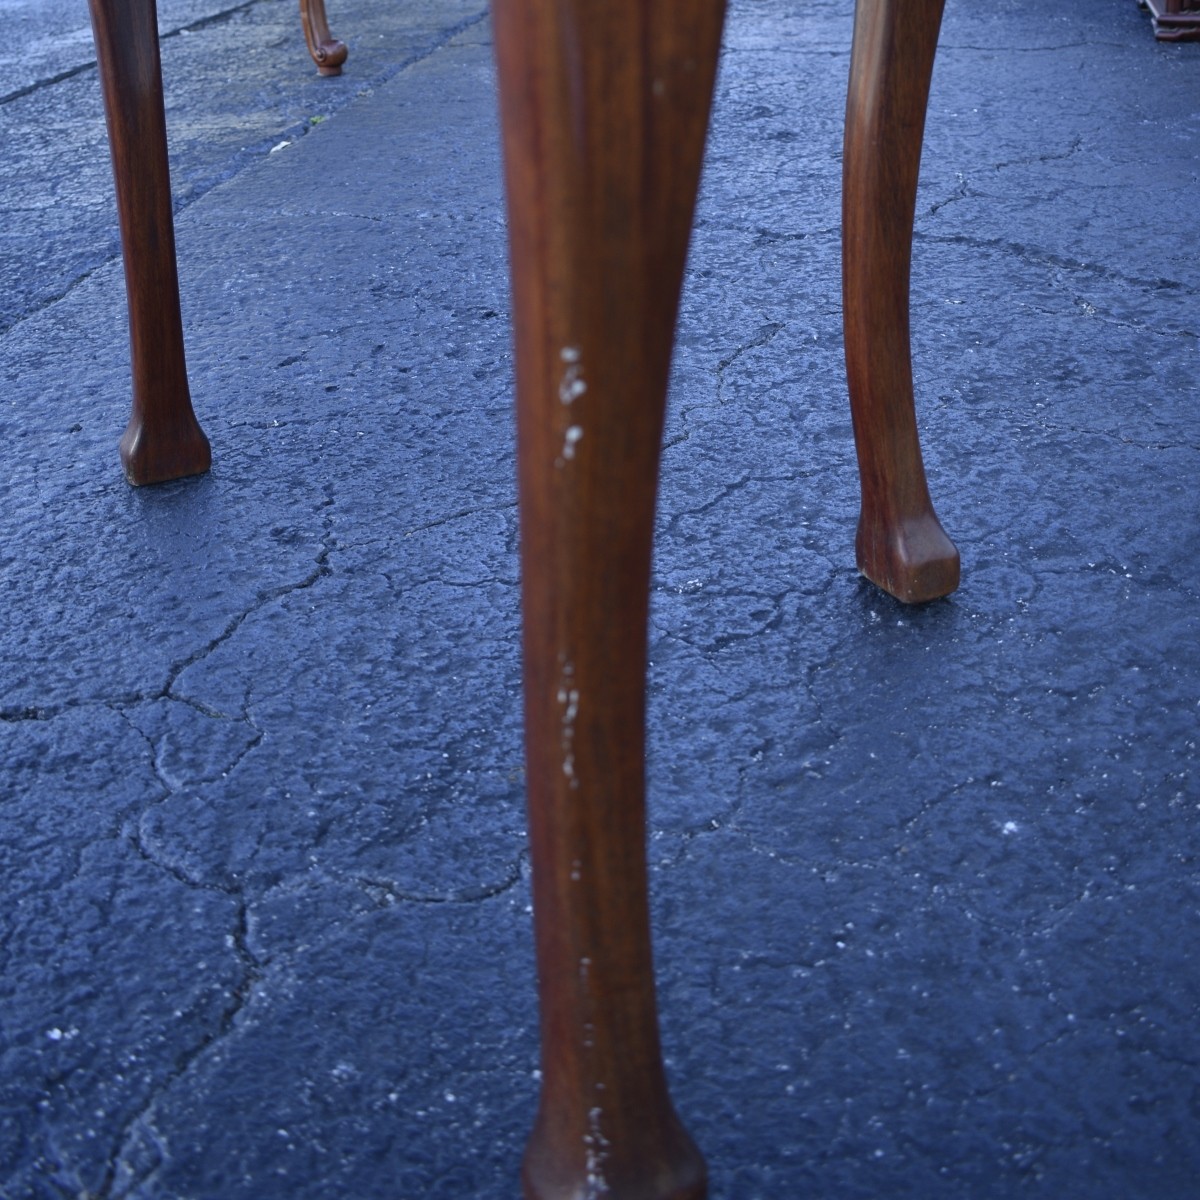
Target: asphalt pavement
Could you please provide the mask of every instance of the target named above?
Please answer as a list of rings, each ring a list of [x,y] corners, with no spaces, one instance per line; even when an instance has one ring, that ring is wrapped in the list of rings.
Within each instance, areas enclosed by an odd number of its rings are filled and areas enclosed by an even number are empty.
[[[215,461],[207,477],[136,491],[123,482],[116,451],[130,395],[124,292],[99,91],[82,3],[0,0],[8,63],[0,110],[0,1189],[3,1200],[496,1200],[512,1196],[539,1086],[522,767],[510,316],[490,26],[481,0],[337,0],[329,20],[352,49],[342,78],[316,77],[291,3],[162,0],[160,11],[190,382]],[[913,334],[921,424],[934,503],[963,556],[963,586],[950,600],[906,610],[857,577],[852,556],[857,488],[840,337],[839,174],[851,7],[804,0],[750,0],[732,5],[680,326],[666,437],[652,613],[650,842],[664,1043],[677,1107],[710,1162],[713,1199],[1191,1200],[1200,1195],[1200,271],[1200,45],[1159,45],[1134,0],[949,0],[930,108],[915,244]]]

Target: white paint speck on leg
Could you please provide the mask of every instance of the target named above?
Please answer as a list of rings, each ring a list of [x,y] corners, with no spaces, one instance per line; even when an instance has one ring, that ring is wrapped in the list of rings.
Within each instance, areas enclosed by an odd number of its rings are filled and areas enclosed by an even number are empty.
[[[575,448],[577,443],[583,436],[584,431],[580,425],[571,425],[565,432],[564,443],[562,451],[562,458],[569,461],[575,457]]]
[[[576,346],[564,347],[560,354],[565,368],[559,387],[559,399],[563,404],[569,406],[587,391],[587,385],[583,377],[583,370],[580,360],[580,351]]]
[[[562,769],[572,789],[578,788],[579,784],[575,769],[575,756],[574,749],[575,725],[580,703],[580,690],[573,686],[574,667],[570,660],[560,655],[562,678],[556,694],[556,700],[563,708],[561,731]]]
[[[600,1107],[593,1107],[589,1112],[588,1132],[583,1136],[586,1153],[586,1200],[598,1200],[611,1191],[604,1176],[604,1164],[608,1154],[609,1142],[602,1132],[601,1121],[604,1113]]]

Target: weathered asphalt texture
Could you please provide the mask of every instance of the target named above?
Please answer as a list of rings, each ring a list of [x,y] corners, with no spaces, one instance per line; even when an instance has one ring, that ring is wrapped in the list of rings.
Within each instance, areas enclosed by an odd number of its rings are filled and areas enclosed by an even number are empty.
[[[341,80],[314,77],[291,4],[163,4],[164,43],[191,382],[216,458],[209,477],[141,492],[126,487],[115,454],[129,395],[124,302],[98,88],[78,9],[0,0],[0,23],[39,44],[0,105],[3,309],[0,349],[0,1193],[7,1199],[260,1200],[511,1197],[535,1099],[537,1058],[522,790],[509,310],[489,28],[481,0],[338,0],[330,19],[353,49]],[[838,176],[850,15],[816,0],[748,0],[732,9],[680,334],[665,456],[653,615],[651,841],[664,1034],[678,1106],[711,1162],[714,1198],[1182,1200],[1200,1195],[1200,775],[1200,258],[1200,47],[1158,46],[1132,0],[950,1],[931,105],[916,242],[914,342],[927,461],[940,514],[964,553],[964,586],[952,600],[906,611],[856,578],[851,550],[857,498],[839,331]]]

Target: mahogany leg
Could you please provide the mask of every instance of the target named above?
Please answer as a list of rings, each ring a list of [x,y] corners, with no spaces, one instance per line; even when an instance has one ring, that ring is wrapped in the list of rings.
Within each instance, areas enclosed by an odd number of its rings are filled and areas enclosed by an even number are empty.
[[[125,268],[132,355],[133,397],[131,417],[119,447],[126,476],[132,484],[148,484],[205,472],[211,464],[210,445],[195,418],[188,388],[181,321],[155,4],[153,0],[89,0],[112,155]]]
[[[317,66],[320,75],[334,76],[342,74],[342,66],[348,57],[348,48],[345,43],[335,38],[330,31],[325,11],[324,0],[299,0],[302,25],[309,52]]]
[[[644,690],[652,530],[669,359],[715,74],[724,4],[719,0],[494,0],[514,292],[522,538],[526,747],[542,1036],[543,1092],[522,1175],[529,1200],[696,1200],[705,1194],[705,1164],[672,1109],[661,1061],[648,915],[644,799]]]
[[[934,514],[924,472],[915,417],[910,345],[909,294],[912,234],[925,114],[944,0],[857,0],[845,135],[843,194],[843,272],[845,343],[850,396],[862,487],[862,506],[856,545],[859,569],[866,577],[904,602],[915,603],[946,595],[959,585],[959,555]]]

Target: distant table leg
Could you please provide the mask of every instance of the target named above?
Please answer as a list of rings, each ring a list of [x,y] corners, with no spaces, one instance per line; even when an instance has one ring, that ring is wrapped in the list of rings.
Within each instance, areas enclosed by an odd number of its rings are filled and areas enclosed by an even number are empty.
[[[862,508],[857,537],[858,567],[866,577],[904,602],[926,601],[952,592],[959,582],[959,555],[934,514],[923,467],[915,415],[910,345],[909,296],[912,232],[926,107],[944,0],[857,0],[845,138],[843,204],[843,269],[845,340],[849,387],[862,487]]]
[[[155,6],[154,0],[89,0],[108,126],[123,248],[131,338],[133,399],[130,421],[120,444],[121,461],[131,484],[149,484],[207,471],[211,461],[209,443],[195,418],[188,389],[180,309]]]
[[[649,929],[644,812],[644,702],[649,576],[659,452],[673,334],[715,73],[723,11],[720,0],[498,0],[493,5],[499,69],[514,288],[522,524],[526,745],[541,1013],[543,1080],[539,1113],[525,1159],[524,1186],[530,1200],[697,1200],[706,1192],[704,1163],[673,1111],[661,1062]]]
[[[325,11],[324,0],[299,0],[302,25],[309,51],[321,75],[334,76],[341,74],[343,65],[348,56],[348,48],[345,43],[335,38],[330,31]]]

